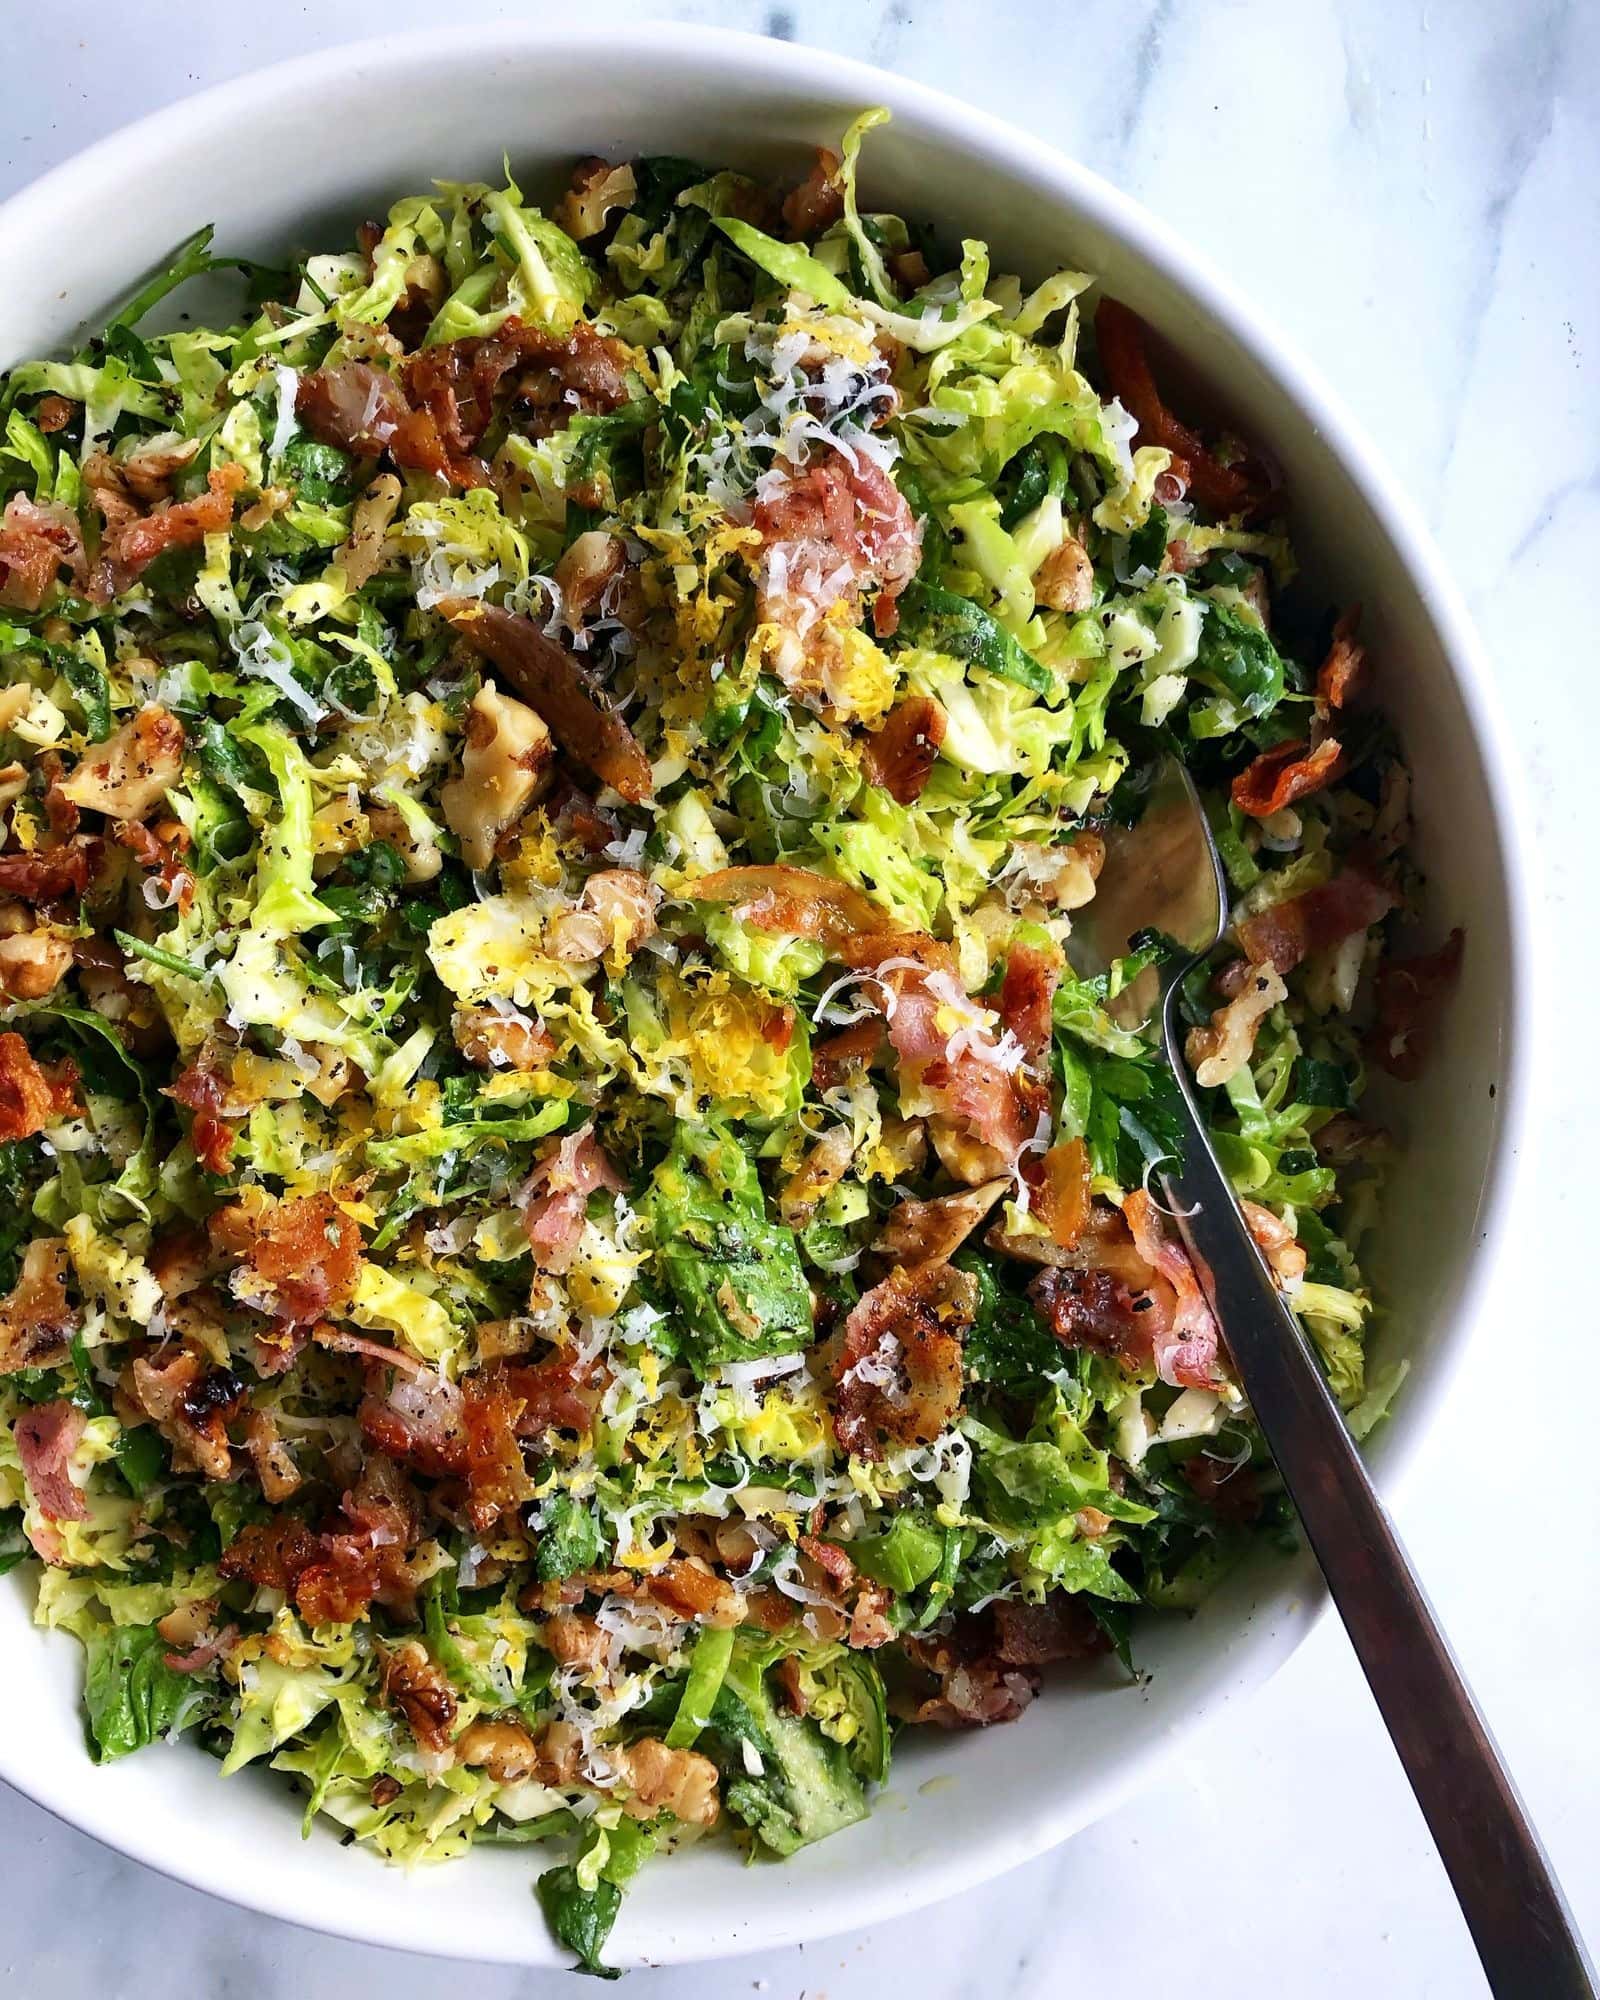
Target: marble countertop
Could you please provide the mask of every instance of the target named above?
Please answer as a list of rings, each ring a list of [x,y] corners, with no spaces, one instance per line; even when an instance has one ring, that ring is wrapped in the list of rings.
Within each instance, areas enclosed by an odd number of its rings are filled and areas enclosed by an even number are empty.
[[[1493,652],[1535,803],[1547,967],[1541,1049],[1577,1045],[1579,1003],[1600,971],[1585,875],[1596,741],[1592,598],[1600,491],[1600,9],[1554,0],[1072,0],[805,0],[777,6],[697,0],[603,8],[617,20],[666,17],[742,26],[848,51],[956,92],[1051,139],[1148,204],[1214,260],[1330,376],[1431,520]],[[1263,1695],[1195,1736],[1145,1795],[1048,1857],[989,1887],[861,1936],[707,1968],[633,1975],[638,2000],[867,1999],[886,1989],[1029,1999],[1081,1986],[1180,1990],[1190,2000],[1274,1992],[1456,2000],[1485,1990],[1442,1875],[1339,1627],[1329,1620]],[[1518,1195],[1522,1258],[1499,1273],[1474,1353],[1397,1507],[1401,1526],[1591,1937],[1600,1938],[1600,1760],[1592,1696],[1600,1617],[1593,1539],[1600,1475],[1581,1389],[1595,1333],[1574,1259],[1600,1109],[1600,1068],[1545,1062],[1541,1142]],[[329,1941],[228,1907],[143,1871],[0,1790],[7,1915],[0,1980],[56,2000],[323,2000],[365,1990],[422,2000],[461,1978],[443,1963]],[[142,0],[116,8],[36,10],[9,22],[0,85],[0,195],[117,125],[201,86],[291,53],[440,19],[424,0],[262,6],[234,0]],[[559,1978],[483,1968],[470,1973],[475,2000],[557,1991]],[[451,0],[454,20],[528,19],[539,5]],[[1522,1418],[1514,1445],[1504,1420],[1513,1398]]]

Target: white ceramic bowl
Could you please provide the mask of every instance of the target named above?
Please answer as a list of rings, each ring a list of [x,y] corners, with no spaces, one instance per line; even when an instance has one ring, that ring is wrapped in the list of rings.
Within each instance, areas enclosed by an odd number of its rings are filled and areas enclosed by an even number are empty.
[[[670,152],[791,176],[864,105],[887,103],[895,119],[867,148],[869,202],[989,240],[998,269],[1088,268],[1169,336],[1285,467],[1301,552],[1334,601],[1361,600],[1389,706],[1415,760],[1419,856],[1430,875],[1437,926],[1468,925],[1464,983],[1428,1078],[1395,1106],[1411,1143],[1386,1205],[1378,1278],[1390,1309],[1379,1351],[1409,1355],[1413,1374],[1371,1457],[1386,1486],[1432,1418],[1468,1330],[1501,1215],[1523,1105],[1524,905],[1508,813],[1509,755],[1486,707],[1487,672],[1439,561],[1412,516],[1327,393],[1224,286],[1146,213],[1064,157],[955,101],[847,60],[745,36],[660,26],[551,33],[507,28],[389,39],[280,66],[174,106],[100,144],[0,208],[0,365],[60,349],[202,220],[217,223],[219,245],[256,254],[346,242],[353,224],[432,177],[492,177],[504,151],[532,189],[580,155]],[[687,1960],[816,1938],[912,1910],[1031,1858],[1109,1809],[1199,1720],[1254,1690],[1306,1635],[1322,1603],[1307,1563],[1271,1561],[1234,1580],[1191,1621],[1153,1622],[1141,1639],[1149,1683],[1133,1691],[1114,1674],[1058,1681],[1015,1726],[906,1742],[872,1819],[781,1866],[746,1867],[713,1843],[647,1869],[629,1894],[612,1950],[617,1963]],[[440,1953],[540,1964],[559,1962],[530,1893],[536,1857],[500,1848],[407,1878],[321,1830],[307,1843],[282,1783],[255,1772],[224,1782],[193,1748],[153,1749],[102,1771],[87,1762],[78,1719],[78,1648],[30,1626],[27,1583],[14,1577],[0,1594],[0,1654],[13,1724],[0,1739],[0,1774],[50,1809],[133,1857],[235,1901],[353,1938]]]

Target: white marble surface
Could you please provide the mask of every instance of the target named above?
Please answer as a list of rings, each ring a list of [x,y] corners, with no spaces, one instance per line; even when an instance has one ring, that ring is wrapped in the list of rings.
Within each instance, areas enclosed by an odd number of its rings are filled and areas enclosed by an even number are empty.
[[[1149,204],[1211,256],[1331,376],[1431,519],[1489,641],[1532,783],[1548,945],[1544,1051],[1592,1047],[1585,1014],[1600,961],[1593,941],[1594,555],[1600,526],[1600,7],[1571,0],[985,0],[792,0],[782,7],[706,1],[595,9],[619,20],[666,17],[759,28],[865,56],[963,95],[1052,139]],[[1177,1990],[1190,2000],[1347,1994],[1452,2000],[1484,1990],[1442,1877],[1339,1629],[1327,1623],[1264,1695],[1194,1740],[1144,1799],[1002,1883],[860,1937],[708,1969],[634,1975],[639,2000],[722,2000],[756,1991],[784,2000],[868,2000],[888,1987],[940,1997]],[[1578,1262],[1587,1241],[1600,1077],[1592,1060],[1546,1070],[1541,1159],[1520,1190],[1520,1258],[1501,1272],[1472,1360],[1398,1507],[1402,1527],[1590,1933],[1600,1939],[1600,1768],[1593,1695],[1600,1612],[1593,1541],[1600,1491],[1590,1400],[1595,1313]],[[322,2000],[366,1989],[409,2000],[449,1991],[461,1969],[321,1939],[223,1906],[129,1864],[0,1792],[6,1916],[0,1984],[57,2000]],[[35,9],[7,20],[0,80],[0,194],[140,112],[279,56],[441,17],[425,0],[278,5],[224,0],[124,0],[115,7]],[[481,1969],[468,1975],[480,2000],[555,1991],[557,1978]],[[451,0],[454,19],[536,18],[540,6]]]

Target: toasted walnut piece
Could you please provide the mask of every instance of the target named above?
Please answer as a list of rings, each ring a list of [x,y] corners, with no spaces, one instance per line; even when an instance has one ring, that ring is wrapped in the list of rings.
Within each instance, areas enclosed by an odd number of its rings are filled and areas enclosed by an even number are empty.
[[[435,841],[416,835],[402,814],[390,807],[370,805],[367,810],[367,823],[373,840],[381,840],[395,849],[404,863],[406,884],[417,885],[436,879],[443,866],[443,854]]]
[[[622,571],[625,560],[624,546],[619,538],[597,528],[578,535],[558,561],[553,574],[564,619],[569,627],[576,628],[599,604],[607,587]]]
[[[504,1719],[475,1721],[456,1739],[454,1747],[458,1763],[486,1769],[491,1777],[502,1783],[514,1783],[536,1774],[540,1765],[540,1749],[533,1736],[519,1724]]]
[[[849,1127],[832,1126],[811,1146],[800,1166],[780,1190],[779,1207],[782,1220],[792,1228],[803,1227],[811,1218],[822,1199],[843,1177],[850,1167],[854,1153],[854,1136]]]
[[[557,220],[568,235],[581,242],[603,232],[612,209],[631,207],[638,193],[632,164],[615,166],[595,156],[580,162],[573,172],[571,188],[562,198],[557,210]]]
[[[160,704],[148,703],[101,744],[93,746],[73,772],[59,785],[60,794],[74,805],[127,821],[141,820],[160,803],[181,774],[186,735],[178,718]]]
[[[1082,542],[1069,534],[1056,549],[1042,561],[1033,578],[1036,601],[1043,607],[1064,612],[1079,612],[1091,607],[1094,600],[1094,569],[1088,553]]]
[[[1255,1241],[1280,1285],[1288,1289],[1304,1278],[1308,1261],[1308,1254],[1287,1224],[1269,1208],[1248,1199],[1241,1199],[1240,1206]]]
[[[607,1636],[592,1617],[561,1609],[545,1620],[541,1636],[542,1643],[561,1666],[579,1666],[587,1671],[597,1671],[604,1663],[608,1648]]]
[[[53,992],[71,967],[74,955],[71,941],[48,928],[0,935],[0,989],[8,999],[19,1002],[40,1000]]]
[[[549,730],[536,710],[499,692],[492,682],[486,682],[469,707],[461,776],[442,787],[441,803],[448,825],[461,841],[463,857],[474,871],[489,867],[497,839],[522,816],[542,788],[555,751]]]
[[[554,1038],[536,1021],[503,1015],[490,1006],[480,1005],[459,1008],[453,1016],[452,1031],[457,1046],[466,1061],[475,1067],[529,1073],[549,1066],[558,1050]]]
[[[398,509],[402,493],[401,481],[394,474],[385,472],[374,478],[357,501],[353,510],[350,536],[337,552],[334,562],[343,572],[347,588],[352,592],[360,589],[384,565],[386,533]]]
[[[1184,1047],[1198,1083],[1207,1088],[1223,1085],[1249,1061],[1263,1017],[1288,996],[1284,981],[1269,961],[1251,965],[1236,996],[1214,1011],[1209,1025],[1191,1028]]]
[[[632,1795],[624,1802],[624,1810],[632,1817],[647,1818],[664,1809],[685,1823],[711,1827],[718,1818],[717,1769],[710,1759],[694,1751],[670,1749],[658,1739],[645,1738],[611,1754],[623,1773]]]

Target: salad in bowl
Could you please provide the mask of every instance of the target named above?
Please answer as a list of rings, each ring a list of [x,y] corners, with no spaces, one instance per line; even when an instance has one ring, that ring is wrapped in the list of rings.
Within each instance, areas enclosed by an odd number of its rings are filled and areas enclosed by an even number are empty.
[[[673,157],[581,161],[548,213],[505,185],[439,183],[285,272],[213,255],[207,230],[72,358],[21,362],[0,383],[0,1176],[0,1503],[6,1563],[33,1566],[37,1621],[82,1640],[87,1745],[101,1762],[181,1734],[233,1772],[270,1768],[295,1809],[402,1863],[520,1843],[554,1933],[596,1970],[626,1882],[651,1853],[711,1835],[781,1858],[863,1817],[902,1732],[1012,1722],[1050,1675],[1113,1658],[1133,1685],[1143,1621],[1186,1613],[1252,1548],[1290,1540],[1290,1517],[1196,1275],[1149,1183],[1174,1144],[1174,1085],[1128,998],[1163,938],[1090,975],[1072,933],[1154,757],[1176,748],[1200,785],[1236,898],[1225,944],[1185,985],[1189,1059],[1251,1227],[1359,1435],[1381,1417],[1402,1370],[1366,1371],[1371,1299],[1359,1265],[1389,1146],[1360,1108],[1369,1069],[1414,1075],[1461,949],[1397,959],[1387,936],[1412,899],[1406,765],[1372,695],[1358,618],[1299,589],[1278,473],[1256,445],[1173,407],[1144,324],[1075,269],[1028,288],[911,218],[861,211],[855,175],[870,111],[793,186]],[[152,331],[169,292],[224,268],[241,281],[236,316]]]

